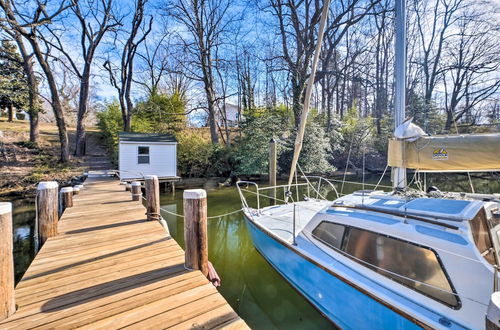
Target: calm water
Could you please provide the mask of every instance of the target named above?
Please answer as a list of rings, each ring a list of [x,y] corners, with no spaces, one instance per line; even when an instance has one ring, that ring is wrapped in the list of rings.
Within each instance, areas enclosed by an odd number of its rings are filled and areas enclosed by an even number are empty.
[[[330,323],[324,318],[274,270],[254,248],[241,212],[228,216],[208,220],[209,238],[209,258],[222,279],[222,284],[219,290],[237,312],[252,328],[261,329],[315,329],[332,327]],[[33,200],[16,200],[13,204],[16,279],[20,278],[33,258],[32,236],[35,213]],[[235,187],[216,188],[216,184],[204,186],[208,193],[208,215],[212,216],[229,212],[241,208],[241,203]],[[462,175],[444,175],[427,176],[428,185],[434,185],[443,190],[470,191],[469,181]],[[475,191],[481,193],[500,193],[500,177],[481,178],[473,177]],[[177,190],[175,194],[163,194],[161,200],[162,207],[171,212],[182,214],[182,191]],[[183,219],[162,212],[168,222],[172,236],[183,246]],[[342,193],[350,193],[362,187],[345,183]],[[366,183],[376,183],[379,177],[366,177]],[[381,184],[390,185],[389,180],[384,180]],[[330,192],[328,199],[335,198]],[[340,192],[341,184],[336,186]],[[279,197],[283,191],[278,191]]]

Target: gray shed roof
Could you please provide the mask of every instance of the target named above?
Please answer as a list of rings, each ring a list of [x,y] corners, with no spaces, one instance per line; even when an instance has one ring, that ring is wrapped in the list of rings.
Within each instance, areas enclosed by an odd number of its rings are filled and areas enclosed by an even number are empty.
[[[120,132],[119,135],[119,141],[142,142],[177,142],[176,138],[172,134],[156,133],[138,133]]]

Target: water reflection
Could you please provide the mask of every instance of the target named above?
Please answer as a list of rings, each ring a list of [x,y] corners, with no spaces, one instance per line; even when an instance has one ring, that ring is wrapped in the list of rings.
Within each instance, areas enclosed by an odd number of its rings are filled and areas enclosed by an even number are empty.
[[[13,215],[13,223],[14,257],[15,277],[16,283],[19,281],[26,270],[29,266],[34,257],[34,243],[32,234],[34,227],[34,220],[36,215],[34,201],[27,199],[20,199],[12,201]]]

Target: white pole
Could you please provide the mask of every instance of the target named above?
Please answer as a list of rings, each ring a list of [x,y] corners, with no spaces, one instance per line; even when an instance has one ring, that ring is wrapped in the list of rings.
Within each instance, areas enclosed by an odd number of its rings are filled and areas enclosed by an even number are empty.
[[[323,5],[322,14],[320,21],[320,26],[319,26],[317,42],[312,64],[310,76],[308,80],[304,102],[304,107],[301,115],[298,132],[295,141],[295,148],[292,161],[288,183],[288,190],[289,192],[293,180],[298,160],[302,147],[303,140],[307,117],[309,111],[310,101],[312,93],[315,77],[318,62],[326,23],[328,15],[330,0],[325,0]],[[288,195],[285,200],[288,201]]]
[[[406,71],[406,0],[396,0],[395,4],[396,8],[395,41],[395,128],[402,124],[405,119],[405,105]],[[393,187],[396,189],[405,189],[407,181],[406,174],[406,168],[393,168]]]

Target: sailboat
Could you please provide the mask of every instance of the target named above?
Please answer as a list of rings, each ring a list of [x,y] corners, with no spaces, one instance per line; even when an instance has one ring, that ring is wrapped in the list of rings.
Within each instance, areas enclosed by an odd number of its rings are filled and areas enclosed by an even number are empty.
[[[431,328],[454,329],[485,329],[487,322],[500,327],[499,318],[486,321],[486,313],[499,278],[497,270],[500,256],[500,194],[445,193],[433,188],[427,192],[411,193],[407,190],[406,169],[411,168],[421,172],[444,171],[500,171],[500,134],[428,136],[410,121],[404,121],[405,51],[405,0],[396,0],[396,61],[395,65],[396,85],[396,127],[394,137],[389,141],[388,165],[392,167],[393,190],[389,193],[378,190],[361,190],[331,201],[322,198],[321,185],[335,186],[329,180],[320,178],[317,186],[305,177],[306,182],[293,182],[305,127],[305,123],[329,2],[325,0],[318,36],[318,42],[307,89],[300,129],[297,135],[290,178],[287,185],[271,187],[259,187],[257,183],[245,181],[237,183],[247,224],[255,247],[274,268],[327,318],[339,328],[372,329],[410,329]],[[283,190],[283,204],[261,207],[263,199],[269,198],[269,191]],[[298,195],[299,188],[308,193],[302,201]],[[252,194],[253,200],[247,199],[248,193]],[[296,196],[290,192],[295,188]]]

